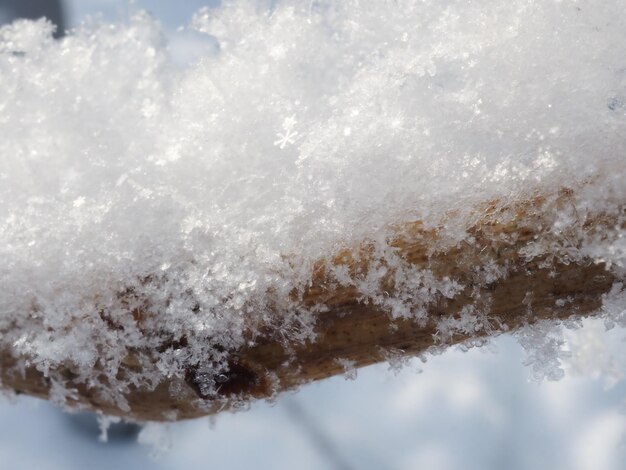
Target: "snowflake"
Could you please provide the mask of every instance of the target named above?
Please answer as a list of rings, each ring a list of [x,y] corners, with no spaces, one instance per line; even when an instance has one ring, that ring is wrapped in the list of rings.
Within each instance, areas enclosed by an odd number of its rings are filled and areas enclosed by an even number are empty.
[[[285,118],[282,124],[283,132],[281,133],[277,133],[278,140],[274,141],[274,145],[278,146],[281,150],[285,148],[288,144],[294,144],[295,140],[298,135],[298,132],[293,130],[297,122],[294,115],[289,117]]]

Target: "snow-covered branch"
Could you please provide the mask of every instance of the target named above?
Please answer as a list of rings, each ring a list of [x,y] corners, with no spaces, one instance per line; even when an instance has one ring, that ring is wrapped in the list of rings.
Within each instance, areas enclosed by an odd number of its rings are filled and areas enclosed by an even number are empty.
[[[76,381],[71,366],[62,365],[50,372],[53,382],[31,366],[22,371],[11,366],[16,362],[7,351],[2,357],[2,384],[19,392],[56,399],[55,380],[64,379],[64,389],[73,391],[62,398],[66,405],[82,407],[127,418],[153,421],[191,418],[233,407],[240,408],[253,399],[274,397],[278,392],[380,361],[392,361],[439,350],[461,342],[469,346],[479,345],[491,336],[516,330],[541,321],[558,322],[587,315],[601,315],[608,319],[617,312],[602,308],[604,298],[620,298],[623,276],[590,256],[582,249],[586,240],[616,237],[624,223],[623,205],[618,212],[593,214],[581,219],[574,218],[557,232],[553,232],[554,219],[565,213],[576,214],[575,198],[566,190],[550,198],[538,197],[509,206],[501,206],[494,202],[478,207],[476,219],[468,231],[470,237],[459,242],[446,240],[444,227],[427,229],[419,222],[395,228],[397,234],[387,245],[401,262],[391,265],[369,241],[339,253],[329,261],[320,261],[313,266],[312,283],[296,301],[303,312],[315,312],[312,338],[300,340],[285,338],[283,321],[276,319],[276,329],[266,326],[260,331],[243,331],[247,341],[241,347],[221,350],[226,366],[215,376],[210,364],[182,362],[186,372],[182,378],[163,377],[156,387],[132,386],[124,393],[124,406],[106,396],[91,392],[89,385]],[[368,279],[373,271],[378,272],[376,296],[367,299],[350,279]],[[122,376],[144,366],[130,347],[117,373]],[[183,350],[187,343],[184,337],[147,354],[157,360],[160,354]],[[402,294],[410,311],[395,311],[391,300]],[[428,275],[429,281],[411,280],[408,270],[416,276]],[[95,378],[107,382],[107,370],[102,370]],[[141,322],[143,312],[129,312]],[[274,314],[281,317],[284,313],[277,309]],[[407,282],[416,282],[407,290]],[[267,297],[277,295],[268,290]]]

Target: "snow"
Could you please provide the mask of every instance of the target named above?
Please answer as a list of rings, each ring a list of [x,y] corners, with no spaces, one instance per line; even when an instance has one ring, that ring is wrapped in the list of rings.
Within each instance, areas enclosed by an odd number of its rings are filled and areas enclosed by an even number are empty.
[[[297,298],[311,282],[313,263],[368,239],[381,256],[381,263],[361,278],[341,271],[342,284],[356,286],[363,297],[386,308],[395,317],[425,318],[425,306],[438,296],[453,297],[462,287],[453,279],[436,279],[431,272],[402,265],[387,243],[393,227],[417,220],[435,227],[452,208],[457,216],[445,220],[450,239],[463,241],[473,208],[487,200],[517,201],[536,193],[551,193],[564,186],[575,189],[575,210],[554,214],[552,234],[572,226],[573,219],[601,211],[620,218],[625,192],[623,163],[626,123],[626,3],[622,0],[541,0],[479,1],[313,2],[302,0],[261,8],[245,1],[227,1],[218,9],[202,9],[192,18],[188,32],[206,36],[209,45],[185,68],[173,61],[158,24],[143,12],[118,25],[89,20],[62,40],[53,42],[49,23],[19,21],[0,29],[0,329],[0,346],[51,377],[58,402],[72,393],[54,373],[59,364],[70,365],[80,380],[124,406],[123,395],[130,383],[152,388],[166,378],[184,376],[186,365],[203,364],[203,394],[210,397],[226,364],[226,353],[245,344],[245,334],[271,323],[290,341],[311,339],[316,313],[298,309]],[[588,256],[622,272],[626,250],[619,218],[612,232],[590,238],[580,233],[578,246],[545,246],[542,239],[525,248],[529,260],[548,250],[573,260]],[[547,365],[549,377],[558,378],[559,335],[538,327],[525,340],[537,365]],[[619,285],[604,302],[607,322],[623,322],[624,299]],[[130,349],[145,352],[142,370],[121,380],[115,376]],[[469,331],[485,320],[469,309],[465,318],[441,328],[443,338],[452,330]],[[388,266],[395,266],[398,293],[388,299],[379,286]],[[477,267],[485,280],[507,275],[498,266]],[[104,371],[110,383],[100,383],[94,370]],[[185,339],[185,345],[157,351]]]

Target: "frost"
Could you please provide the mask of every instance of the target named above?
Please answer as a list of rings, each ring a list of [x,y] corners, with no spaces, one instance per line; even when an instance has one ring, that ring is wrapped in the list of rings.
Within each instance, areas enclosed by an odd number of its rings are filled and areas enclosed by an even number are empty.
[[[78,397],[78,391],[64,383],[53,380],[50,384],[48,399],[53,403],[63,406],[69,406],[68,400],[76,400]]]
[[[486,336],[502,330],[501,325],[494,325],[495,320],[493,320],[484,312],[471,305],[467,305],[462,308],[457,317],[446,317],[439,320],[437,324],[436,341],[440,343],[448,344],[455,335],[470,336],[477,335],[482,336]]]
[[[281,150],[285,148],[285,146],[295,143],[295,140],[298,135],[298,132],[294,130],[295,126],[297,123],[295,116],[290,116],[292,117],[285,118],[282,125],[283,133],[277,133],[278,140],[274,141],[274,145],[278,146]]]
[[[35,53],[52,42],[52,35],[55,30],[55,26],[43,18],[36,21],[18,20],[11,25],[0,28],[0,52],[18,55],[28,53]]]
[[[531,366],[533,378],[538,381],[545,379],[552,380],[559,380],[564,377],[565,372],[562,366],[562,360],[570,357],[570,352],[565,349],[565,341],[561,327],[545,320],[533,325],[525,328],[518,332],[516,335],[520,343],[525,349],[527,353],[527,357],[523,364]]]
[[[97,420],[100,431],[99,440],[102,442],[108,442],[108,431],[111,425],[121,422],[121,419],[117,417],[99,415]]]
[[[357,370],[355,361],[349,359],[343,358],[339,358],[334,361],[343,368],[344,372],[344,377],[349,380],[355,380],[357,377]]]
[[[565,361],[567,372],[573,375],[588,376],[602,379],[607,389],[612,388],[623,379],[626,368],[626,359],[620,355],[616,356],[611,352],[619,349],[610,340],[624,341],[624,330],[620,329],[616,334],[608,335],[599,319],[585,321],[584,328],[566,332],[567,343],[572,353],[570,358]]]
[[[606,328],[613,328],[616,324],[622,327],[626,327],[626,290],[621,282],[619,282],[614,284],[610,292],[603,297],[603,303],[602,308],[604,315]]]
[[[446,247],[476,243],[467,232],[475,205],[496,199],[504,203],[575,186],[576,210],[561,209],[541,239],[529,241],[522,254],[529,260],[553,252],[546,265],[588,257],[618,270],[624,266],[626,247],[619,201],[626,200],[624,180],[626,68],[626,10],[623,0],[412,1],[378,2],[282,1],[265,10],[244,0],[197,12],[187,33],[206,36],[208,45],[188,67],[177,66],[156,23],[143,13],[122,24],[86,23],[60,41],[53,41],[50,23],[19,21],[0,30],[0,346],[18,358],[17,369],[35,366],[53,381],[53,398],[61,403],[73,395],[56,371],[62,366],[72,370],[72,380],[123,407],[129,386],[152,389],[168,378],[182,381],[192,368],[202,395],[213,397],[228,366],[228,351],[241,347],[269,326],[285,341],[313,340],[315,317],[325,306],[303,307],[297,302],[311,284],[314,264],[366,240],[379,262],[363,273],[336,266],[334,283],[355,288],[361,300],[382,307],[395,319],[409,318],[427,324],[429,308],[472,286],[404,262],[389,241],[399,225],[420,220],[427,229],[444,225]],[[521,335],[541,373],[557,378],[561,343],[558,335],[541,327]],[[477,299],[476,305],[439,325],[442,342],[458,333],[500,331],[488,318],[489,299]],[[616,220],[615,229],[604,233],[568,233],[569,225],[601,209]],[[507,276],[507,267],[488,261],[475,267],[473,281],[484,286]],[[605,321],[623,323],[625,300],[617,292],[605,299]],[[393,296],[383,283],[391,277]]]
[[[169,424],[159,423],[145,423],[138,436],[138,442],[149,447],[150,449],[150,454],[152,458],[158,458],[168,452],[172,445],[171,428]]]
[[[402,369],[410,364],[410,357],[407,356],[405,351],[400,349],[394,348],[379,348],[379,353],[383,356],[385,360],[388,364],[388,370],[395,374],[395,375],[399,374]]]

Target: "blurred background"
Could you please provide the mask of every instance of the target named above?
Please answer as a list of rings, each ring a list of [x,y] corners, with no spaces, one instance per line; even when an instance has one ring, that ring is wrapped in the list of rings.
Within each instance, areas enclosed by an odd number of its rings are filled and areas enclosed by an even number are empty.
[[[526,354],[512,337],[502,337],[481,348],[465,352],[454,348],[423,363],[415,358],[399,369],[382,364],[359,370],[355,380],[338,377],[305,386],[296,393],[283,394],[275,403],[254,403],[248,411],[169,425],[140,427],[122,423],[111,424],[108,442],[101,442],[97,418],[86,414],[68,414],[45,402],[27,397],[0,401],[0,460],[2,468],[75,469],[145,468],[164,469],[193,468],[266,469],[403,469],[524,470],[548,468],[555,470],[622,470],[626,461],[626,353],[625,330],[615,329],[607,332],[600,321],[587,321],[581,330],[567,334],[572,358],[565,364],[566,378],[558,382],[532,382],[530,369],[523,366]],[[145,8],[161,22],[174,61],[182,65],[190,63],[208,47],[205,37],[180,27],[202,6],[214,6],[219,2],[151,0],[129,2],[122,0],[0,0],[0,24],[19,17],[31,18],[48,17],[58,26],[57,37],[89,15],[99,14],[106,21],[123,21],[134,11]]]

